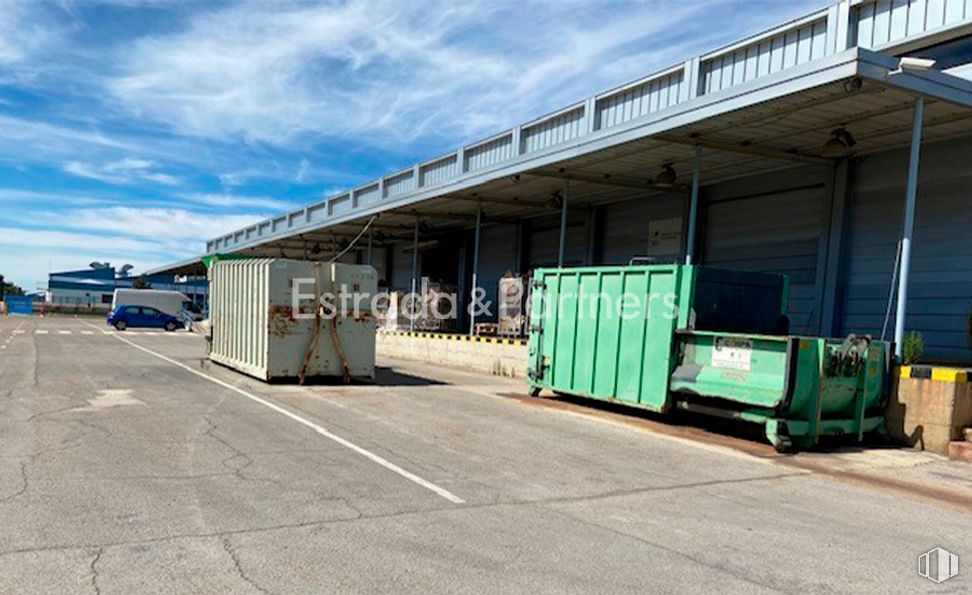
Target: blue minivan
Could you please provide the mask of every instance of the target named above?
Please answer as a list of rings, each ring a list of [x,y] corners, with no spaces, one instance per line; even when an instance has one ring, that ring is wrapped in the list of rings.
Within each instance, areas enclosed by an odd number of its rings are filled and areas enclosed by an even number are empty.
[[[142,306],[131,306],[119,305],[108,314],[107,323],[122,332],[127,328],[160,328],[171,332],[185,327],[183,320],[152,307]]]

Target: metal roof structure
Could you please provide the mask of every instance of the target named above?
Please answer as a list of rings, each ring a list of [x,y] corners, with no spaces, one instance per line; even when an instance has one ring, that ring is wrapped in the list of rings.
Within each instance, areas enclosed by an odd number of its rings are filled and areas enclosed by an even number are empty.
[[[703,185],[809,163],[830,164],[821,149],[835,128],[846,127],[858,141],[853,154],[862,155],[909,145],[916,97],[925,98],[924,141],[972,134],[972,82],[943,72],[903,69],[899,59],[881,52],[899,52],[972,30],[972,0],[941,0],[937,3],[843,0],[826,9],[632,83],[595,96],[489,138],[343,193],[207,241],[206,254],[231,253],[323,259],[343,247],[376,214],[372,228],[383,240],[410,239],[418,219],[426,231],[471,228],[481,208],[489,221],[511,220],[561,211],[554,197],[568,189],[571,208],[687,189],[696,146],[703,151]],[[654,177],[664,165],[671,165],[680,176],[675,189],[655,187]],[[182,274],[199,271],[198,257],[151,271]]]

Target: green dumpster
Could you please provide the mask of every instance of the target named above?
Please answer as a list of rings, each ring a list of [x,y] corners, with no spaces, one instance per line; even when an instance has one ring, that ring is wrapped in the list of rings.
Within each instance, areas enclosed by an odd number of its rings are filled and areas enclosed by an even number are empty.
[[[789,336],[784,312],[789,290],[785,277],[681,265],[541,269],[535,272],[531,302],[528,378],[533,395],[543,390],[623,403],[663,413],[678,408],[763,424],[768,440],[781,450],[814,445],[822,434],[849,434],[861,440],[864,433],[883,429],[883,408],[889,382],[889,345],[859,336],[841,340]]]

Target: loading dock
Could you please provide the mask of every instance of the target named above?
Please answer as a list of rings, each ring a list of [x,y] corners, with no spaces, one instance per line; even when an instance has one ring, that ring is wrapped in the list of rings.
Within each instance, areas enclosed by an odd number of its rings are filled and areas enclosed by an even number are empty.
[[[787,273],[793,276],[791,308],[797,329],[828,335],[863,333],[890,338],[910,329],[925,333],[928,358],[957,362],[972,360],[964,330],[972,297],[967,281],[943,269],[972,270],[967,227],[953,226],[950,241],[933,234],[950,224],[948,210],[963,175],[959,157],[972,155],[972,83],[952,74],[912,67],[895,56],[964,36],[965,21],[924,19],[925,29],[903,32],[884,28],[884,3],[841,1],[822,11],[602,94],[354,190],[209,241],[206,252],[227,251],[263,256],[313,257],[315,251],[349,242],[375,214],[372,250],[379,275],[393,289],[409,291],[424,267],[413,246],[432,242],[455,246],[459,261],[455,275],[462,299],[468,302],[473,273],[492,299],[498,277],[508,270],[525,273],[538,266],[622,264],[637,256]],[[652,245],[648,236],[665,229],[677,241],[674,249]],[[914,239],[913,258],[896,258],[899,243]],[[346,258],[363,263],[368,249],[362,244]],[[463,317],[455,328],[467,333],[473,322]],[[925,160],[909,159],[923,144]],[[940,201],[934,197],[947,187],[952,195]],[[894,299],[907,293],[899,309]]]

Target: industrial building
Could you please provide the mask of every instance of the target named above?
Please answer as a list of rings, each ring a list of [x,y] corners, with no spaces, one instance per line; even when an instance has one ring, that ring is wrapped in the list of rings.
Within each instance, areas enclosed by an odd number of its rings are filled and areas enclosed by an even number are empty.
[[[107,309],[111,304],[115,289],[120,288],[131,288],[136,278],[121,272],[110,266],[50,273],[44,302],[52,304]],[[193,302],[203,308],[208,301],[208,282],[204,276],[180,278],[169,274],[154,274],[144,277],[153,289],[179,291],[191,298]]]
[[[792,333],[831,336],[864,333],[900,341],[906,330],[924,335],[926,359],[959,363],[972,362],[969,340],[972,304],[972,184],[972,4],[972,0],[842,0],[823,9],[698,57],[672,56],[671,67],[360,186],[208,241],[204,253],[324,260],[345,250],[367,225],[368,230],[344,258],[373,265],[390,288],[409,291],[422,276],[458,287],[463,300],[478,285],[495,304],[497,283],[506,270],[525,274],[541,265],[626,264],[635,257],[789,275],[791,285],[788,308]],[[158,274],[204,274],[199,257],[151,271]],[[465,316],[457,330],[469,331],[472,322]]]

